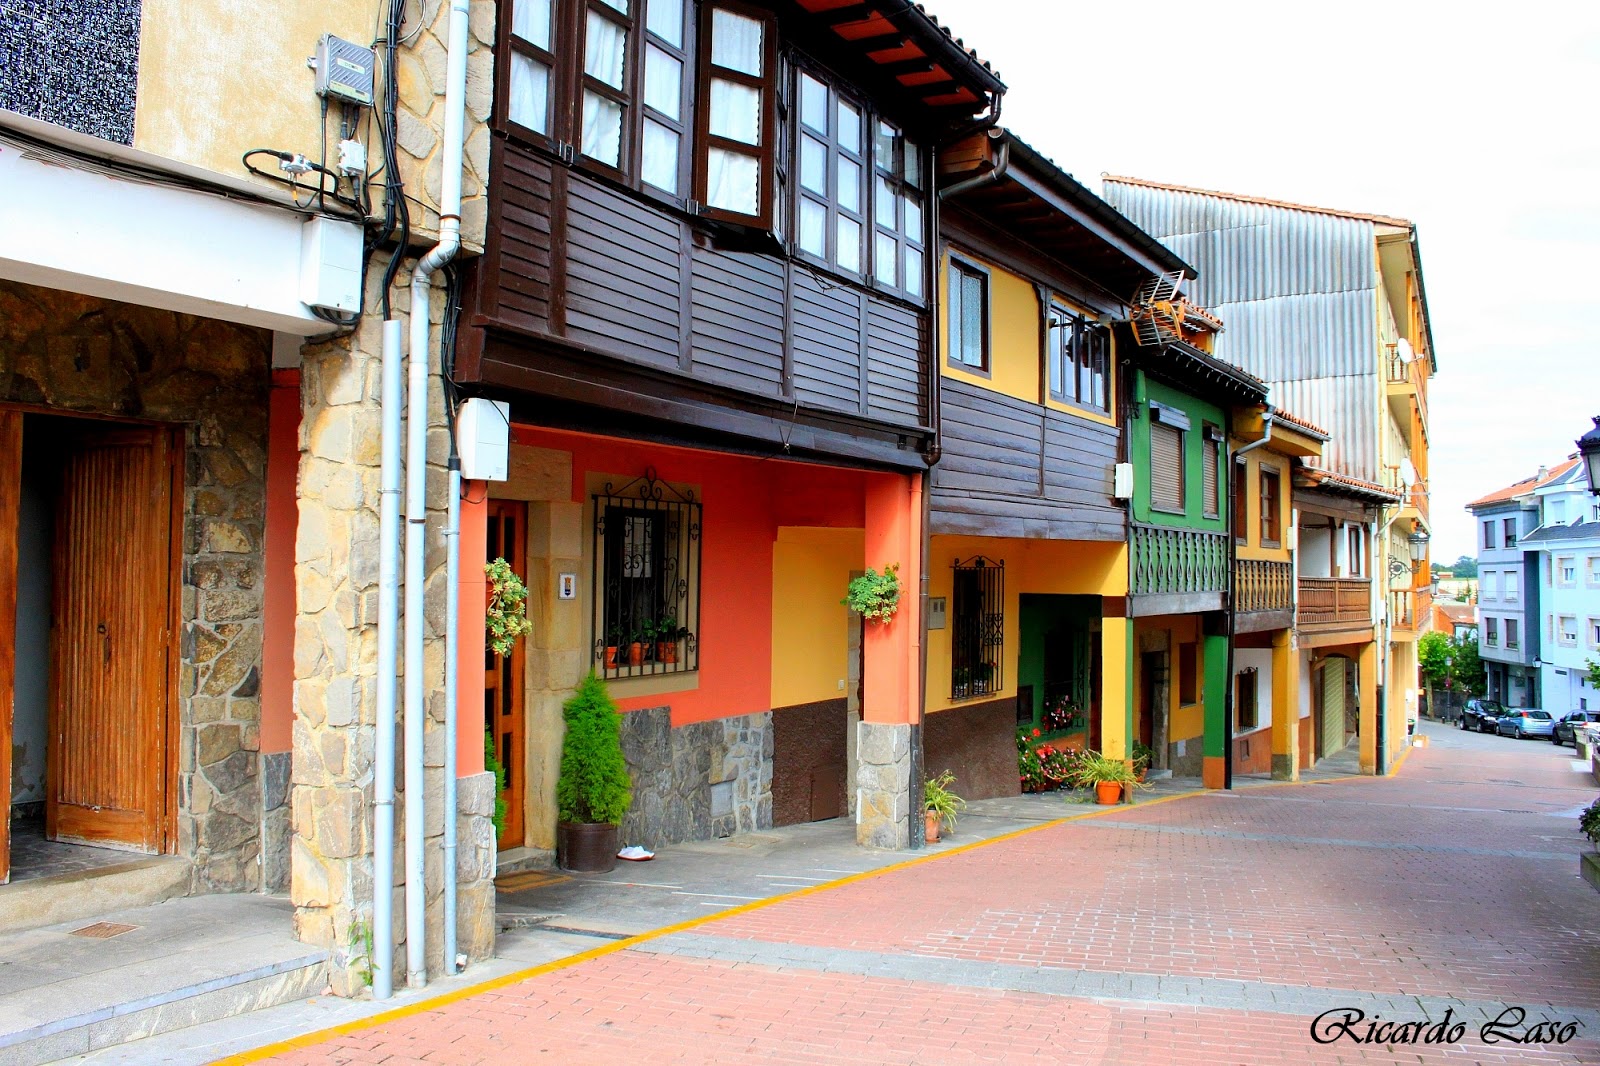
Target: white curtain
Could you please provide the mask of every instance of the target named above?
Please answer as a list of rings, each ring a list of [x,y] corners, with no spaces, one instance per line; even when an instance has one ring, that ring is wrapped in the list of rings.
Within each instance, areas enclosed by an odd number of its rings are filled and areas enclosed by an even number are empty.
[[[828,212],[826,206],[807,197],[802,197],[800,201],[799,226],[798,238],[801,249],[810,254],[821,257],[826,255],[826,229]]]
[[[719,8],[713,10],[711,60],[714,65],[758,77],[762,75],[763,37],[764,25],[759,21]]]
[[[756,157],[713,147],[708,150],[707,169],[707,201],[710,207],[750,215],[759,214],[759,165]]]
[[[711,81],[709,127],[711,134],[752,145],[760,145],[760,126],[761,97],[759,91],[752,87],[713,77]]]
[[[804,124],[824,136],[828,135],[828,89],[824,84],[806,74],[800,73],[800,117]]]
[[[647,47],[644,92],[645,103],[667,117],[677,120],[681,117],[681,105],[682,65],[679,60],[652,45]]]
[[[622,109],[619,103],[590,91],[585,91],[583,101],[583,127],[580,147],[585,155],[614,167],[618,166],[620,161],[620,144],[622,121]]]
[[[514,50],[511,54],[510,81],[510,93],[508,103],[508,113],[511,120],[540,133],[547,133],[549,70],[545,65]]]
[[[619,90],[623,83],[623,71],[628,32],[592,10],[587,13],[585,48],[585,73]]]
[[[683,0],[648,0],[646,18],[647,29],[675,48],[681,48],[683,44]]]
[[[840,99],[837,106],[838,141],[841,147],[853,153],[861,154],[861,117],[859,111],[852,105]]]
[[[823,143],[807,135],[802,135],[800,157],[800,182],[803,187],[824,196],[827,196],[827,169],[828,149]]]
[[[875,256],[874,273],[878,281],[892,286],[897,283],[897,259],[898,247],[895,238],[876,231],[875,236]]]
[[[678,193],[679,155],[679,134],[647,118],[644,123],[642,177],[645,182],[659,189],[674,194]]]
[[[861,167],[851,160],[840,157],[838,161],[837,182],[837,200],[840,206],[852,212],[859,213],[861,209]]]
[[[861,227],[859,223],[840,214],[837,219],[837,246],[836,261],[841,268],[853,272],[859,273],[861,269]]]
[[[516,0],[512,13],[512,32],[520,38],[548,51],[551,47],[550,32],[551,0]]]

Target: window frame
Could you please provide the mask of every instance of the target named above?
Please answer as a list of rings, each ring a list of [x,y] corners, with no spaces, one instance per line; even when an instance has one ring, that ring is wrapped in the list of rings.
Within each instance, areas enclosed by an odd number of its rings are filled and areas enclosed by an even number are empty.
[[[953,368],[984,377],[991,376],[992,344],[992,277],[989,269],[967,257],[951,252],[948,257],[946,273],[945,326],[946,333],[947,363]],[[955,329],[957,301],[951,294],[955,289],[958,273],[965,273],[977,278],[982,288],[982,315],[979,342],[981,365],[973,365],[957,357],[957,333]]]
[[[1202,497],[1201,501],[1202,517],[1214,520],[1221,517],[1223,503],[1222,494],[1222,472],[1226,459],[1226,440],[1219,425],[1208,422],[1202,422]]]
[[[1577,557],[1555,557],[1553,573],[1555,579],[1553,583],[1557,588],[1568,589],[1577,588]],[[1566,575],[1570,569],[1571,577]]]
[[[496,63],[494,117],[502,129],[519,140],[531,143],[547,151],[556,152],[562,142],[566,124],[563,109],[567,95],[564,83],[570,71],[563,69],[565,58],[561,51],[562,38],[567,34],[565,0],[547,0],[550,10],[549,21],[550,49],[545,48],[517,35],[513,30],[515,6],[520,0],[513,0],[509,5],[502,0],[497,11],[498,54],[506,56],[507,62]],[[546,68],[546,130],[541,132],[510,117],[513,53],[521,53]]]
[[[1495,539],[1495,523],[1493,519],[1482,520],[1483,546],[1484,550],[1493,550],[1496,548]]]
[[[1235,673],[1235,690],[1233,731],[1235,735],[1248,731],[1261,729],[1259,689],[1260,681],[1259,669],[1255,667],[1244,667]],[[1248,723],[1245,714],[1246,706],[1249,710]]]
[[[842,87],[827,71],[810,63],[795,62],[793,68],[789,149],[792,162],[789,185],[792,191],[787,211],[792,237],[790,243],[794,256],[862,285],[871,278],[871,243],[868,239],[872,229],[873,191],[870,129],[876,118],[867,104]],[[809,136],[823,143],[826,153],[825,195],[806,188],[802,182],[803,140]],[[804,200],[822,204],[825,212],[824,233],[825,254],[818,255],[801,247],[801,215]],[[809,78],[822,86],[827,95],[828,132],[820,133],[804,122],[802,78]],[[859,166],[859,210],[852,211],[839,203],[839,162],[842,157]],[[838,229],[840,216],[858,225],[858,267],[854,271],[838,263]],[[854,152],[843,147],[839,139],[839,108],[846,104],[856,109],[860,122],[860,149]]]
[[[1194,706],[1199,704],[1203,695],[1200,680],[1198,652],[1199,646],[1196,641],[1179,642],[1176,654],[1177,663],[1175,671],[1177,678],[1175,691],[1180,707]]]
[[[1261,543],[1263,547],[1280,548],[1282,543],[1282,473],[1279,468],[1263,463],[1258,466],[1258,488],[1260,512],[1260,531]],[[1269,484],[1273,486],[1269,505],[1269,495],[1267,489]]]
[[[1579,639],[1578,617],[1574,615],[1559,615],[1556,621],[1556,633],[1558,644],[1563,647],[1577,647]],[[1566,626],[1567,621],[1572,623],[1571,635],[1569,638]]]
[[[1515,517],[1510,517],[1502,520],[1502,528],[1503,548],[1508,549],[1517,546],[1517,521]]]
[[[907,251],[914,250],[920,260],[918,285],[925,287],[929,250],[928,241],[930,184],[927,149],[910,139],[903,124],[868,110],[873,125],[867,131],[871,161],[868,174],[871,240],[868,277],[874,288],[917,303],[926,301],[927,292],[911,290],[904,282],[912,273],[906,269]],[[897,281],[884,281],[879,275],[878,237],[886,234],[893,245]],[[888,183],[894,202],[895,218],[892,227],[887,228],[878,219],[880,178]],[[917,239],[913,241],[906,227],[906,200],[914,195],[919,204],[920,225]],[[878,133],[885,125],[891,129],[891,160],[886,164],[880,157]],[[906,164],[908,148],[912,150],[922,185],[913,184]]]
[[[639,91],[644,50],[639,47],[639,0],[628,0],[628,13],[619,11],[605,0],[574,0],[573,11],[575,47],[572,52],[570,111],[573,124],[567,141],[573,146],[572,165],[592,171],[631,187],[637,187],[638,173],[636,152],[640,135],[635,127],[639,111]],[[586,154],[583,143],[583,104],[586,93],[590,92],[618,103],[623,112],[620,125],[617,165],[613,166],[597,157]],[[591,12],[621,28],[626,35],[622,65],[621,88],[615,88],[585,71],[588,40],[588,17]]]
[[[696,46],[693,157],[693,197],[703,217],[771,232],[776,231],[778,146],[785,135],[778,125],[778,98],[781,79],[775,12],[732,0],[696,0],[694,7],[700,18]],[[761,96],[760,125],[760,144],[754,146],[710,133],[710,85],[717,77],[756,89]],[[709,153],[715,148],[757,159],[756,213],[748,214],[712,206],[709,201]],[[713,22],[718,9],[762,23],[762,74],[754,75],[711,64],[711,54],[714,43]]]
[[[1499,621],[1496,617],[1484,616],[1484,642],[1486,647],[1499,647]]]
[[[1112,384],[1112,339],[1109,327],[1102,326],[1092,313],[1076,310],[1061,300],[1052,297],[1047,310],[1046,328],[1048,392],[1050,398],[1065,405],[1101,415],[1110,414]],[[1090,377],[1092,392],[1097,368],[1102,402],[1097,404],[1092,397],[1086,401],[1080,394],[1086,372]],[[1092,365],[1098,356],[1098,368]]]
[[[1005,690],[1005,628],[1006,602],[1004,561],[977,555],[964,561],[958,557],[953,563],[949,621],[950,627],[951,701],[996,697]],[[969,618],[968,602],[976,592],[976,618]],[[965,682],[958,679],[959,670],[969,671]],[[979,669],[987,673],[985,680],[978,681]]]
[[[1505,645],[1506,650],[1515,650],[1520,648],[1520,626],[1517,619],[1507,617],[1504,621]]]

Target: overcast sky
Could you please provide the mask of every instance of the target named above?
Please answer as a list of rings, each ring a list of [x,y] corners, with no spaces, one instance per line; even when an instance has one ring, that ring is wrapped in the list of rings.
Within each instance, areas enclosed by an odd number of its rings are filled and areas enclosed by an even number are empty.
[[[924,6],[998,70],[1008,86],[1002,122],[1097,192],[1102,172],[1405,218],[1417,222],[1439,370],[1430,392],[1431,510],[1438,563],[1475,552],[1466,502],[1567,457],[1600,408],[1600,49],[1600,3],[1533,0],[1511,6],[1358,0],[1305,4],[1147,0],[1134,4],[1015,0],[923,0]]]

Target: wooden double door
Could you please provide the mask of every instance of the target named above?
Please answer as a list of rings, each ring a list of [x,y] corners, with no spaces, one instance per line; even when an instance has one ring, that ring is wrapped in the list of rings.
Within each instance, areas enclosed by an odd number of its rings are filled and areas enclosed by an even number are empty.
[[[171,739],[174,733],[176,575],[179,562],[180,449],[178,431],[170,428],[32,415],[25,457],[23,411],[0,408],[0,781],[10,783],[18,626],[42,627],[44,619],[17,616],[18,567],[35,563],[18,557],[24,461],[34,482],[50,485],[54,518],[48,537],[51,575],[44,827],[49,839],[152,852],[166,850],[172,838],[174,778]],[[0,820],[0,881],[9,874],[9,817]]]

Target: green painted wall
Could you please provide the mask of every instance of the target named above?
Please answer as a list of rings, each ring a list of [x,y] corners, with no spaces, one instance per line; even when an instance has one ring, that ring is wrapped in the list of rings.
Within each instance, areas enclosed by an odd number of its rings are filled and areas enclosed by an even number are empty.
[[[1039,725],[1042,717],[1044,698],[1046,635],[1054,629],[1077,628],[1087,633],[1101,615],[1100,597],[1091,596],[1023,594],[1019,598],[1021,640],[1019,648],[1018,673],[1019,685],[1033,687],[1033,724]]]
[[[1189,395],[1149,378],[1141,369],[1134,373],[1135,417],[1128,423],[1135,476],[1135,488],[1132,511],[1134,520],[1143,523],[1225,532],[1224,516],[1206,518],[1203,514],[1203,464],[1207,451],[1215,448],[1204,440],[1204,425],[1208,423],[1226,430],[1223,408]],[[1188,415],[1192,427],[1185,434],[1185,515],[1153,510],[1150,503],[1150,401],[1181,409]]]
[[[1228,641],[1226,636],[1205,635],[1203,639],[1203,718],[1204,724],[1203,755],[1210,757],[1224,757],[1230,733],[1226,712],[1226,697],[1230,681],[1228,670]]]

